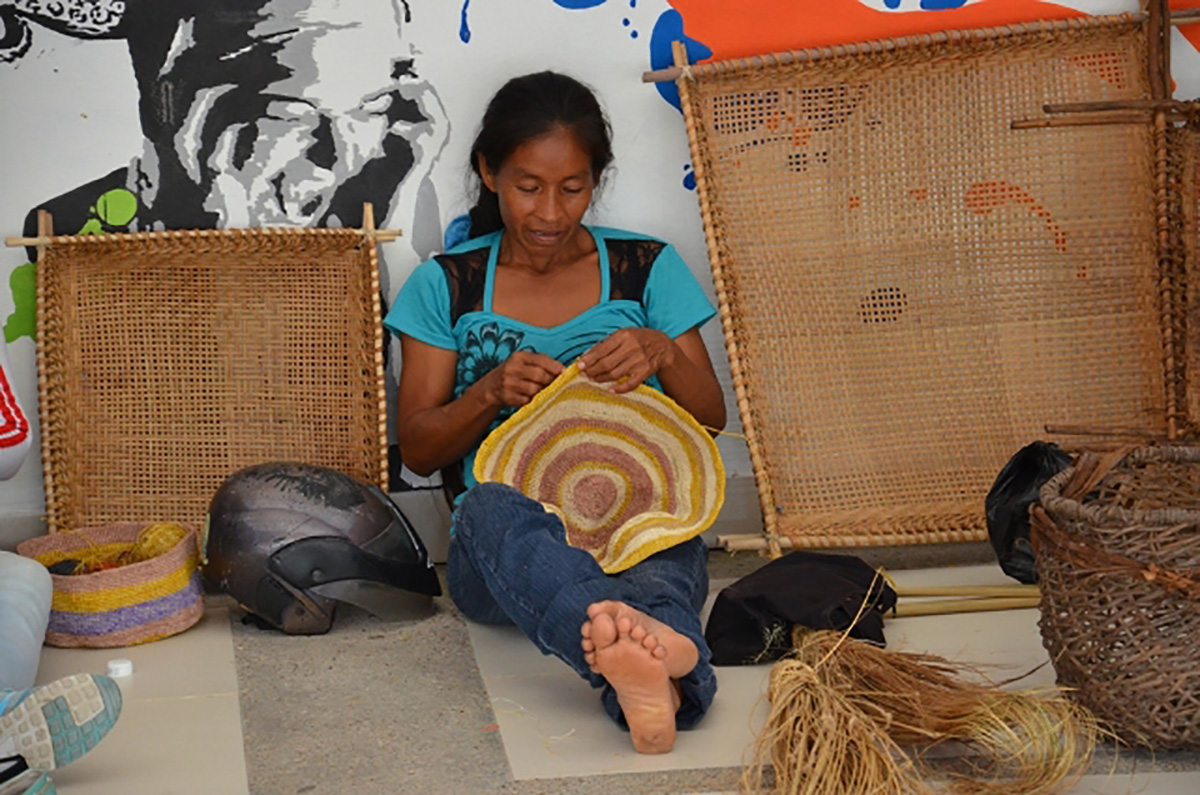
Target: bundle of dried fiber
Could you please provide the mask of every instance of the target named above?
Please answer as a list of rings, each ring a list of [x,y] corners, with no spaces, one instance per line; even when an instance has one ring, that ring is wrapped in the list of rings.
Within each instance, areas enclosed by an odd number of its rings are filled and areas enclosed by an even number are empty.
[[[844,795],[848,793],[899,795],[928,792],[916,767],[891,738],[883,722],[868,716],[841,684],[827,679],[837,666],[817,665],[787,657],[773,665],[768,692],[770,713],[756,741],[753,761],[744,771],[741,784],[744,791],[783,793],[790,795]],[[774,786],[767,781],[767,761],[774,770]]]
[[[794,657],[777,664],[770,686],[771,713],[756,745],[755,759],[742,783],[747,790],[759,789],[768,756],[774,767],[779,792],[837,792],[841,765],[857,769],[863,762],[846,758],[868,744],[870,754],[885,749],[892,762],[888,783],[843,791],[926,792],[923,780],[932,775],[919,755],[913,760],[898,745],[912,746],[919,752],[949,740],[965,744],[967,753],[960,769],[949,772],[951,791],[966,793],[1045,793],[1060,790],[1086,770],[1098,738],[1105,733],[1091,714],[1056,690],[1010,692],[978,678],[972,667],[929,655],[887,651],[833,632],[798,631]],[[830,714],[837,714],[842,738],[827,738],[828,731],[812,726],[830,723]],[[817,756],[834,760],[814,765]],[[830,710],[836,702],[841,713]]]

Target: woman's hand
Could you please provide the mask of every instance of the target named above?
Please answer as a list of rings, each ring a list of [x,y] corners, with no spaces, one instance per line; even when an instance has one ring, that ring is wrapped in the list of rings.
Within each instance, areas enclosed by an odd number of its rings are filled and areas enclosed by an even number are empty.
[[[516,351],[504,362],[484,376],[486,393],[495,406],[523,406],[530,402],[534,396],[553,381],[564,369],[562,364],[553,358],[537,353],[525,351]]]
[[[457,352],[432,346],[401,333],[402,365],[398,392],[397,434],[402,460],[413,472],[425,476],[460,459],[471,451],[503,408],[525,404],[564,369],[557,361],[534,353],[518,352],[470,386],[457,398],[453,397],[457,363]]]
[[[580,370],[593,380],[602,383],[615,382],[611,388],[615,393],[630,392],[648,378],[674,363],[680,350],[673,340],[659,331],[647,328],[633,327],[618,330],[597,344],[579,359]]]

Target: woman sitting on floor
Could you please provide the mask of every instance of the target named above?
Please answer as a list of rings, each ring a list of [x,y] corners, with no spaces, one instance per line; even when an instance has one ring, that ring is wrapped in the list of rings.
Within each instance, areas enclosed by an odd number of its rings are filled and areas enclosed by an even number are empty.
[[[403,461],[423,476],[462,460],[468,489],[456,509],[448,560],[448,584],[453,601],[469,619],[488,624],[516,623],[543,653],[556,655],[599,689],[607,713],[630,730],[635,749],[646,754],[671,750],[677,729],[692,728],[709,708],[717,687],[698,616],[708,589],[707,547],[698,537],[658,553],[619,574],[606,575],[590,553],[567,545],[562,521],[507,485],[474,483],[472,462],[483,438],[518,407],[526,404],[577,358],[584,374],[621,394],[644,382],[665,392],[704,425],[719,430],[726,421],[724,397],[697,328],[716,314],[693,275],[672,246],[645,236],[581,223],[612,154],[608,123],[592,91],[571,77],[544,71],[512,79],[491,99],[471,153],[471,165],[481,181],[468,241],[421,265],[405,284],[384,322],[402,338],[398,433]]]

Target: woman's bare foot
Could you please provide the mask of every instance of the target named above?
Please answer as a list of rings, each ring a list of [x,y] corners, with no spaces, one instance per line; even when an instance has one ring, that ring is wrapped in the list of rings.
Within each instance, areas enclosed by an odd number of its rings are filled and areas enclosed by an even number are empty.
[[[585,622],[581,628],[582,639],[581,645],[585,653],[584,657],[593,672],[597,672],[595,654],[597,649],[604,648],[616,642],[619,633],[618,622],[608,613],[599,613],[595,621]],[[656,636],[648,632],[644,626],[634,623],[627,617],[623,617],[627,633],[631,639],[640,644],[656,658],[661,660],[667,657],[667,648],[661,644]]]
[[[595,672],[595,655],[597,651],[616,641],[618,634],[617,628],[623,618],[629,621],[631,639],[636,640],[650,650],[655,658],[664,660],[670,678],[677,679],[689,674],[698,662],[698,651],[693,641],[662,622],[620,601],[604,601],[594,603],[587,608],[589,620],[581,626],[582,643],[585,659]],[[598,623],[601,617],[609,617],[611,622]]]
[[[653,754],[669,752],[673,747],[676,733],[675,715],[681,703],[678,685],[670,678],[664,659],[654,655],[654,649],[644,645],[644,638],[651,637],[644,628],[636,626],[625,616],[614,623],[608,614],[599,614],[593,621],[593,641],[601,633],[606,641],[611,628],[617,630],[613,641],[595,648],[593,670],[604,676],[613,687],[629,727],[634,748],[641,753]],[[634,629],[639,629],[643,639],[634,639]]]

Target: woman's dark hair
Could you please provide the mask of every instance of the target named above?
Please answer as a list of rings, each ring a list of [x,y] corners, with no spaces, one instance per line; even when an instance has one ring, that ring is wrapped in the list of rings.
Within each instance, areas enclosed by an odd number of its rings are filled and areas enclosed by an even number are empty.
[[[597,182],[613,158],[609,124],[593,92],[585,85],[571,77],[550,71],[544,71],[513,78],[501,87],[488,104],[480,130],[471,149],[470,162],[473,173],[480,175],[480,155],[493,173],[498,172],[504,162],[519,145],[559,128],[565,128],[571,131],[580,145],[590,156],[594,178]],[[470,212],[470,238],[503,229],[498,198],[480,179],[478,200]]]

